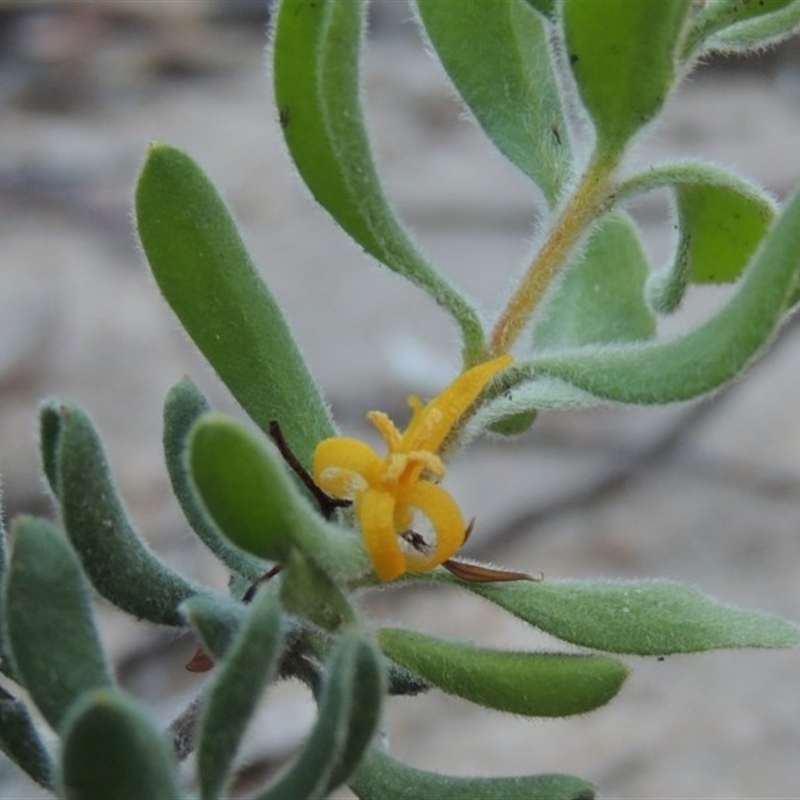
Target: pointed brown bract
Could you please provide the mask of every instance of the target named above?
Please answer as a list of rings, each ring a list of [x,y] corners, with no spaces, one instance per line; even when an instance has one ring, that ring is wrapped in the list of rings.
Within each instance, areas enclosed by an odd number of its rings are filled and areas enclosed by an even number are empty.
[[[543,576],[533,576],[527,573],[496,568],[451,558],[441,564],[458,579],[468,582],[482,583],[507,582],[522,580],[531,581],[541,581]]]
[[[210,671],[214,665],[213,659],[204,651],[202,647],[198,647],[195,653],[185,667],[187,671],[198,673]]]

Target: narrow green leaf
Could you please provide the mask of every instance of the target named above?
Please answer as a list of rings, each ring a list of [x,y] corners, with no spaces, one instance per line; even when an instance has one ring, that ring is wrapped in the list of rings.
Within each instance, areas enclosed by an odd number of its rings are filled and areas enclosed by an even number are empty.
[[[538,410],[588,408],[606,404],[609,402],[582,390],[566,382],[547,376],[519,382],[482,406],[469,421],[465,429],[464,441],[469,441],[475,438],[484,430],[511,435],[524,432],[526,422],[532,423]]]
[[[651,339],[656,333],[655,319],[644,301],[644,288],[649,272],[648,264],[635,226],[626,214],[616,213],[603,221],[592,233],[577,262],[569,266],[562,282],[544,308],[541,319],[534,328],[534,343],[537,351],[549,348],[626,342]]]
[[[21,769],[33,780],[45,788],[52,788],[55,773],[55,765],[32,720],[24,703],[0,688],[0,749]]]
[[[383,701],[387,691],[387,675],[382,663],[384,659],[372,639],[362,638],[356,640],[353,657],[353,676],[352,681],[354,689],[350,706],[346,740],[331,774],[328,779],[326,794],[346,782],[362,761],[380,726]]]
[[[523,0],[417,0],[417,6],[426,34],[459,93],[486,134],[507,158],[538,184],[551,208],[556,204],[571,173],[572,162],[567,129],[553,67],[545,19]]]
[[[772,205],[760,194],[753,192],[748,194],[727,186],[700,184],[687,184],[677,187],[677,203],[681,236],[686,245],[680,249],[686,254],[689,276],[695,283],[726,283],[735,281],[741,274],[765,234],[774,215]]]
[[[62,796],[84,800],[139,800],[145,798],[168,800],[180,798],[177,770],[168,746],[161,734],[132,701],[119,691],[99,690],[83,698],[70,712],[64,726],[61,776]]]
[[[349,635],[341,638],[328,663],[328,671],[318,705],[318,719],[303,751],[283,775],[264,792],[258,796],[258,800],[285,800],[289,798],[300,797],[312,800],[326,796],[356,766],[373,736],[379,719],[382,696],[382,680],[375,681],[375,669],[379,670],[378,656],[373,645],[357,635]]]
[[[197,423],[190,440],[189,461],[194,483],[206,508],[220,529],[235,545],[261,558],[274,561],[283,561],[293,545],[331,574],[355,575],[367,573],[372,569],[359,541],[352,533],[326,521],[300,492],[272,442],[249,431],[236,421],[218,414],[208,414]]]
[[[792,646],[800,642],[800,631],[795,625],[776,617],[723,604],[690,587],[668,581],[546,580],[538,583],[470,584],[465,588],[487,599],[541,630],[570,643],[597,650],[622,654],[659,655],[731,648],[772,648]]]
[[[555,653],[531,653],[494,650],[440,639],[413,631],[385,627],[378,632],[378,640],[385,654],[402,666],[416,673],[447,693],[493,709],[529,716],[558,717],[587,712],[605,704],[618,692],[628,673],[624,664],[604,656]]]
[[[339,587],[333,582],[327,573],[297,550],[291,549],[284,561],[280,594],[282,603],[287,612],[307,619],[324,630],[335,631],[347,624],[356,623],[356,614]]]
[[[220,660],[225,656],[237,637],[247,615],[247,609],[245,605],[223,598],[196,596],[185,601],[180,608],[181,613],[198,633],[204,646],[215,659]]]
[[[84,412],[71,403],[51,400],[41,410],[42,444],[48,477],[56,482],[51,487],[59,502],[67,535],[78,554],[87,575],[98,592],[127,613],[163,625],[183,625],[178,609],[181,602],[192,595],[210,593],[206,588],[190,582],[159,560],[135,531],[116,492],[98,434]]]
[[[684,58],[690,57],[698,50],[703,48],[709,38],[713,49],[714,35],[720,34],[724,37],[728,29],[734,27],[734,36],[747,36],[749,23],[762,24],[766,22],[769,28],[773,28],[778,17],[787,33],[791,32],[791,22],[786,24],[791,17],[787,12],[791,6],[800,7],[796,0],[716,0],[703,5],[694,18],[683,49]],[[762,37],[751,33],[750,47],[763,46]]]
[[[44,717],[52,727],[58,728],[69,706],[85,691],[114,685],[110,670],[105,659],[92,616],[88,588],[78,558],[64,537],[49,522],[31,517],[21,517],[14,524],[14,549],[4,587],[4,622],[15,670]]]
[[[479,359],[484,337],[477,312],[425,259],[402,226],[384,196],[374,164],[360,104],[359,59],[365,4],[362,0],[283,0],[278,11],[273,45],[275,94],[283,132],[290,154],[312,194],[346,232],[371,255],[427,292],[436,302],[449,312],[461,329],[465,362],[470,364]]]
[[[565,0],[562,7],[568,56],[582,100],[594,124],[597,135],[597,148],[600,154],[607,157],[618,156],[629,139],[658,113],[676,80],[675,57],[685,19],[691,7],[690,0],[671,0],[667,2],[654,2],[650,0]]]
[[[780,4],[784,6],[767,14],[752,17],[740,23],[718,31],[706,41],[706,51],[734,52],[743,53],[747,52],[756,53],[763,52],[766,47],[775,45],[796,33],[800,25],[800,1],[794,0],[784,5],[778,0],[775,5]],[[758,5],[758,1],[749,0],[747,6]]]
[[[679,238],[673,263],[665,269],[653,274],[648,282],[647,291],[652,306],[662,313],[670,313],[679,306],[689,283],[730,283],[739,278],[776,215],[776,206],[762,190],[737,176],[707,163],[689,161],[658,165],[624,182],[619,189],[619,198],[625,198],[663,187],[671,188],[675,196],[679,229]]]
[[[556,0],[524,0],[529,6],[533,8],[539,13],[550,20],[554,19],[556,14]]]
[[[712,390],[739,375],[770,339],[781,322],[795,286],[800,265],[800,194],[796,194],[773,225],[738,284],[738,289],[721,310],[705,323],[687,334],[665,342],[577,348],[556,353],[537,355],[528,362],[517,365],[520,375],[536,376],[551,375],[597,397],[628,403],[663,403],[688,399]]]
[[[194,423],[205,413],[209,411],[209,405],[199,389],[186,377],[171,389],[165,400],[163,442],[166,463],[172,487],[187,520],[200,539],[219,560],[235,573],[245,577],[248,581],[255,581],[264,571],[264,567],[246,553],[234,547],[223,537],[198,500],[191,481],[188,466],[186,462],[189,434]]]
[[[259,697],[272,678],[281,652],[282,637],[281,624],[281,610],[273,592],[261,591],[257,595],[240,633],[225,659],[217,668],[217,672],[207,694],[201,719],[197,760],[201,799],[208,800],[220,797],[224,791],[232,763],[246,728],[256,708]]]
[[[159,289],[194,342],[247,413],[265,432],[273,419],[280,420],[286,437],[301,462],[308,464],[317,441],[333,434],[333,426],[327,409],[307,369],[279,307],[253,265],[230,212],[204,173],[186,154],[165,144],[152,145],[137,184],[135,202],[138,234]]]
[[[680,308],[690,284],[690,263],[689,248],[691,244],[691,239],[681,235],[673,261],[664,268],[653,271],[648,277],[645,289],[645,295],[650,306],[655,312],[664,315],[673,313]]]
[[[595,793],[593,785],[576,777],[556,774],[531,775],[514,777],[476,778],[458,777],[420,770],[404,764],[374,747],[368,754],[349,786],[361,800],[439,800],[444,797],[448,800],[563,800],[593,800]]]

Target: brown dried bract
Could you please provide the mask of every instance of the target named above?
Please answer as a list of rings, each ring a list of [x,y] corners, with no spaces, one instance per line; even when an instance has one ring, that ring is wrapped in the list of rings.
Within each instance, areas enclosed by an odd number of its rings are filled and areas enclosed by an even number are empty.
[[[542,581],[543,575],[533,576],[527,573],[496,568],[456,559],[449,559],[441,564],[457,578],[463,581],[478,583],[508,582],[521,580],[530,581]]]

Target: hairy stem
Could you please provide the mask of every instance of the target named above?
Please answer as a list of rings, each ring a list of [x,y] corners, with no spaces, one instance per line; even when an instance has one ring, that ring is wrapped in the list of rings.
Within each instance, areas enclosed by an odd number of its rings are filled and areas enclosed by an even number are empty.
[[[534,258],[494,327],[486,356],[487,360],[508,352],[526,325],[553,280],[565,263],[581,236],[590,224],[609,207],[614,197],[610,178],[617,161],[595,155],[590,162],[581,180],[550,231],[543,245]]]

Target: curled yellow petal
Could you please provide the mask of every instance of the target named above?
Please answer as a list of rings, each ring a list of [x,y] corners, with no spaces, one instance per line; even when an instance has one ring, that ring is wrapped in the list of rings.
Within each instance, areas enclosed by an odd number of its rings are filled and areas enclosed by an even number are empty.
[[[419,510],[429,521],[436,535],[436,542],[430,551],[418,550],[410,550],[405,553],[406,568],[413,571],[427,571],[432,569],[453,556],[463,544],[466,530],[459,507],[450,495],[439,486],[427,481],[418,481],[411,490],[405,500],[407,504]]]
[[[423,408],[419,408],[418,401],[411,403],[414,410],[412,420],[403,436],[403,449],[437,451],[454,425],[475,400],[490,380],[514,361],[511,355],[504,355],[490,361],[482,363],[463,373]]]
[[[376,572],[381,581],[390,581],[400,576],[406,569],[405,559],[400,547],[395,526],[395,499],[390,493],[376,489],[368,488],[359,494],[356,500],[356,512],[361,527],[364,544]]]
[[[323,490],[334,497],[353,500],[358,493],[379,480],[383,465],[383,461],[371,447],[359,440],[346,437],[333,437],[324,440],[318,444],[314,454],[313,469],[314,482]]]

